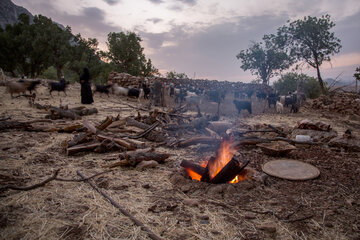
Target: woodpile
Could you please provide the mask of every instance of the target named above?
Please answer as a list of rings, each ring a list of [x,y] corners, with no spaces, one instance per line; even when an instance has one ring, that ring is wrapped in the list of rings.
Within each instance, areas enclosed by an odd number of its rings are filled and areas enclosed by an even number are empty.
[[[332,112],[336,112],[342,114],[351,115],[355,114],[359,115],[360,113],[360,96],[354,93],[338,92],[339,91],[331,93],[328,95],[323,95],[318,98],[314,100],[310,103],[310,107],[314,109],[319,109]]]
[[[269,86],[265,84],[257,84],[237,82],[220,81],[216,80],[192,79],[171,79],[156,77],[147,77],[147,82],[151,85],[157,80],[158,80],[167,84],[173,84],[176,86],[183,85],[181,86],[192,87],[207,90],[224,89],[222,90],[252,91],[259,91],[268,93],[274,90]],[[116,83],[120,86],[125,87],[130,87],[128,86],[137,87],[140,82],[144,82],[145,78],[141,76],[137,77],[129,75],[131,74],[123,73],[111,72],[108,77],[108,84]]]

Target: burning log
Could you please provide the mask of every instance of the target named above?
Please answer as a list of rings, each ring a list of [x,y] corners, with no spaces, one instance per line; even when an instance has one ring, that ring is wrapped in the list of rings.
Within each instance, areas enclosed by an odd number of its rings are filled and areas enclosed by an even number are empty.
[[[246,163],[241,164],[234,156],[220,171],[214,178],[210,180],[210,183],[218,184],[220,183],[224,183],[228,182],[232,180],[248,165],[249,161],[244,162]]]
[[[187,160],[183,160],[180,165],[182,167],[186,169],[189,169],[201,176],[204,176],[206,172],[206,169],[203,167],[199,165]]]

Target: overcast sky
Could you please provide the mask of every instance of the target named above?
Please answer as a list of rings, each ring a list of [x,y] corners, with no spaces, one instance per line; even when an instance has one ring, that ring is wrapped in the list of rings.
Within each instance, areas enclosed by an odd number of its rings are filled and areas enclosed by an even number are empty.
[[[54,1],[42,0],[12,0],[17,5],[22,6],[29,10],[33,15],[42,14],[61,24],[71,26],[73,34],[80,33],[84,37],[98,38],[101,49],[106,50],[106,41],[108,32],[135,31],[143,40],[142,44],[145,49],[145,54],[162,73],[172,70],[185,73],[191,78],[211,79],[248,82],[256,78],[248,72],[244,72],[240,67],[240,61],[236,59],[236,55],[242,50],[250,46],[251,41],[260,41],[264,34],[275,33],[276,29],[285,24],[287,20],[294,20],[309,15],[319,17],[324,14],[330,14],[332,19],[337,24],[334,28],[335,36],[341,40],[342,48],[339,54],[333,56],[331,64],[323,64],[322,69],[323,78],[334,78],[339,75],[343,80],[351,80],[356,66],[360,66],[360,0],[267,0],[225,0],[221,1],[213,0],[58,0]],[[302,70],[297,71],[316,76],[316,72],[305,65]]]

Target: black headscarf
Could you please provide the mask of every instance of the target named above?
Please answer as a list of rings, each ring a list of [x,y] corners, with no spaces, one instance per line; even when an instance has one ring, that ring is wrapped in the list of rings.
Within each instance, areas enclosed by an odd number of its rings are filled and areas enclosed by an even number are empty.
[[[83,74],[80,76],[80,80],[84,80],[86,82],[90,80],[90,76],[89,71],[87,67],[86,66],[83,70]]]

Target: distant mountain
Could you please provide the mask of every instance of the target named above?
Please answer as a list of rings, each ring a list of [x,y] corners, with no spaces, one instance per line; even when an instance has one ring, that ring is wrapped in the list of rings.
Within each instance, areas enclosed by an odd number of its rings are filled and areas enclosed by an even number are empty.
[[[11,0],[0,0],[0,27],[3,28],[8,24],[14,24],[18,22],[18,16],[23,13],[27,14],[30,18],[30,22],[32,25],[34,16],[26,9],[23,7],[15,5]],[[60,24],[55,22],[61,29],[65,30],[64,26]]]
[[[33,15],[26,9],[20,6],[18,6],[11,2],[11,0],[1,0],[0,3],[0,25],[3,29],[6,25],[7,24],[13,24],[17,22],[18,20],[18,16],[23,13],[27,14],[30,18],[30,21],[32,24],[33,20]]]
[[[341,79],[341,78],[336,80],[336,79],[331,78],[328,78],[324,79],[324,82],[326,82],[328,86],[338,86],[353,85],[354,83],[354,81]]]

